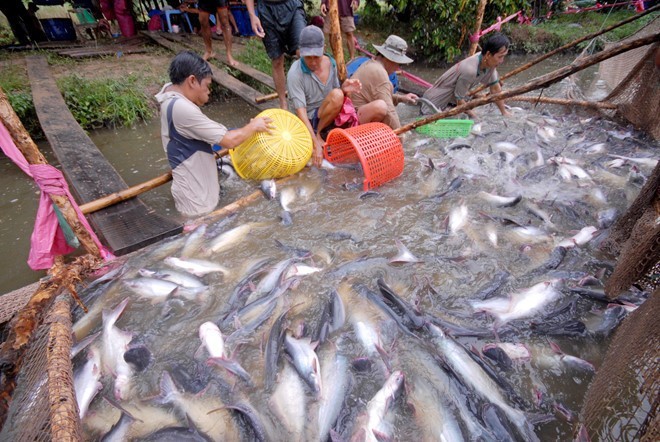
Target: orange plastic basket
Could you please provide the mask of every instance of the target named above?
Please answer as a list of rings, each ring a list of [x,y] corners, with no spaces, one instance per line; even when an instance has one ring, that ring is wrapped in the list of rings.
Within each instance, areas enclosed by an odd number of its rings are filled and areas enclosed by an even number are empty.
[[[369,123],[346,129],[335,128],[329,133],[324,148],[324,156],[330,163],[355,163],[359,161],[362,167],[364,175],[363,187],[365,191],[375,188],[401,175],[404,167],[404,151],[400,140],[390,127],[382,123]]]

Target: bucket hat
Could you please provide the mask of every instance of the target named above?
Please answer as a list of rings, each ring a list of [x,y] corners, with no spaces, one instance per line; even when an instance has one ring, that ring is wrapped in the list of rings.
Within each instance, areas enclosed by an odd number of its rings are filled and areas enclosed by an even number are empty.
[[[301,57],[310,56],[322,56],[324,52],[324,35],[321,29],[313,25],[304,27],[299,38],[299,48]]]
[[[414,60],[405,55],[408,47],[406,41],[400,37],[395,35],[390,35],[386,40],[383,45],[374,45],[377,51],[389,60],[399,64],[405,64],[412,63]]]

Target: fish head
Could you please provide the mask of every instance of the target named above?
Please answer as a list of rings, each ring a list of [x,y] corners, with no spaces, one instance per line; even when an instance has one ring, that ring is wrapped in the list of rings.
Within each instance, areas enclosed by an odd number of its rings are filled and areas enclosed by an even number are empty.
[[[127,400],[130,388],[130,381],[129,376],[123,374],[119,374],[115,380],[114,387],[114,395],[115,399],[120,400]]]
[[[200,340],[205,341],[213,334],[219,334],[220,331],[217,325],[212,322],[208,321],[199,326],[199,334]]]

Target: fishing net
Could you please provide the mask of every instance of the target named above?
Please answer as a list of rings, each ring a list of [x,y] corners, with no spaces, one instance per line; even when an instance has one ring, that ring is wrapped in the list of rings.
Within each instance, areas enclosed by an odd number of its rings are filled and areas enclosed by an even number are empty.
[[[35,283],[28,286],[16,290],[1,296],[0,299],[3,302],[0,302],[0,324],[3,324],[9,321],[16,312],[26,305],[30,298],[37,288],[39,284]]]
[[[655,441],[660,440],[660,427],[658,419],[658,411],[660,387],[660,361],[657,356],[660,340],[660,329],[657,325],[657,319],[660,314],[660,289],[657,289],[645,303],[631,314],[618,328],[603,362],[591,384],[586,396],[580,419],[591,440],[606,441],[628,440]]]
[[[16,380],[17,386],[12,397],[5,422],[0,433],[0,441],[75,441],[82,440],[76,400],[74,390],[70,355],[71,345],[71,304],[69,295],[61,295],[56,300],[42,324],[35,333],[23,358],[22,368]]]

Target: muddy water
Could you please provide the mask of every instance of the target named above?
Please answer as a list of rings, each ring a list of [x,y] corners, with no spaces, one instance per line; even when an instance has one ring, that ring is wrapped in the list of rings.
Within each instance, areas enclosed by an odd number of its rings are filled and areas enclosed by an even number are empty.
[[[611,122],[553,109],[513,109],[514,117],[504,121],[493,106],[477,110],[480,125],[467,139],[441,140],[411,132],[404,140],[406,159],[403,176],[362,197],[362,190],[346,190],[361,182],[361,173],[350,169],[321,170],[307,169],[284,185],[297,196],[290,204],[293,224],[285,227],[280,220],[282,209],[278,201],[258,200],[230,221],[224,230],[252,222],[261,223],[233,249],[215,254],[201,249],[196,256],[218,262],[230,270],[228,275],[212,274],[203,278],[211,288],[210,296],[198,301],[175,299],[154,302],[141,298],[122,281],[135,276],[140,268],[155,270],[168,268],[162,259],[180,254],[187,237],[175,238],[120,260],[124,275],[103,288],[82,295],[94,297],[83,335],[100,327],[100,311],[129,298],[128,306],[117,326],[134,334],[135,342],[149,347],[155,360],[146,371],[135,376],[126,406],[145,414],[173,408],[142,401],[157,394],[163,371],[179,372],[178,381],[189,391],[212,378],[237,385],[231,390],[258,409],[267,421],[279,422],[263,389],[264,370],[262,349],[273,319],[290,307],[289,318],[316,327],[324,305],[336,288],[345,300],[348,322],[331,336],[341,354],[352,360],[366,355],[351,324],[359,314],[371,319],[395,369],[402,369],[413,386],[431,384],[436,380],[415,364],[435,351],[431,341],[422,342],[401,332],[391,319],[356,294],[361,284],[374,291],[379,276],[400,295],[426,313],[463,325],[493,331],[494,319],[476,313],[472,307],[477,291],[504,270],[511,275],[501,290],[502,296],[547,280],[564,279],[560,296],[542,311],[546,312],[576,298],[577,306],[557,318],[597,324],[602,305],[573,296],[565,287],[612,265],[596,248],[598,237],[569,251],[556,272],[532,272],[548,260],[555,246],[586,226],[599,226],[599,214],[614,208],[620,214],[633,200],[650,168],[612,167],[610,154],[659,157],[653,145]],[[197,354],[199,324],[222,319],[227,299],[252,262],[263,257],[277,262],[293,256],[274,241],[311,252],[313,261],[305,261],[323,270],[302,278],[298,286],[281,296],[270,319],[243,343],[236,358],[252,377],[252,388],[221,371],[204,369],[204,356]],[[512,331],[501,339],[526,345],[532,352],[531,359],[519,362],[504,375],[520,398],[519,408],[537,415],[552,415],[556,418],[535,428],[541,440],[566,440],[572,437],[572,425],[554,413],[555,403],[577,412],[593,372],[565,363],[552,352],[548,341],[556,342],[563,351],[599,366],[607,340],[596,336],[560,337],[532,333],[530,326],[540,314],[511,323]],[[93,134],[94,140],[131,186],[166,171],[157,122],[119,133],[108,131]],[[375,362],[370,370],[350,373],[356,379],[348,396],[344,422],[355,422],[386,379]],[[84,424],[90,439],[107,431],[119,415],[99,398],[112,393],[112,382],[108,377]],[[397,400],[391,415],[395,440],[417,440],[421,429],[411,408]],[[252,112],[241,103],[207,108],[211,115],[229,126],[243,124]],[[161,213],[174,215],[167,186],[143,196],[145,201]],[[223,178],[224,202],[232,201],[256,188],[256,184]],[[471,411],[468,417],[475,420],[485,401],[471,391],[462,390],[457,400]],[[393,264],[388,262],[397,252],[397,239],[423,262],[415,264]],[[523,198],[514,207],[492,207],[482,192]],[[6,186],[11,204],[25,204],[35,189]],[[581,169],[565,175],[561,165],[546,162],[556,154],[575,161]],[[480,350],[495,338],[460,338],[460,344]],[[271,437],[276,440],[291,439],[282,426],[273,422]],[[404,122],[417,117],[414,107],[400,109]],[[461,186],[441,197],[434,197],[448,189],[459,178]],[[306,406],[313,410],[316,402],[310,393],[305,395]],[[226,336],[232,333],[237,325],[228,323],[221,329]],[[326,343],[317,350],[323,354],[333,347]],[[215,395],[196,400],[213,402]],[[456,219],[459,208],[467,215]],[[217,403],[201,407],[210,411]]]

